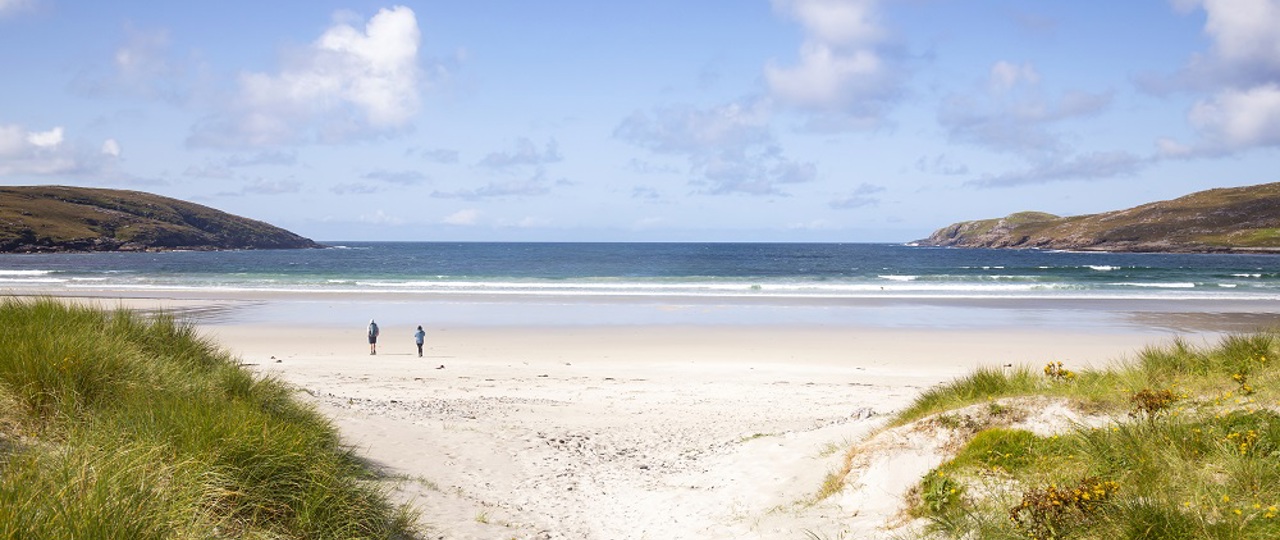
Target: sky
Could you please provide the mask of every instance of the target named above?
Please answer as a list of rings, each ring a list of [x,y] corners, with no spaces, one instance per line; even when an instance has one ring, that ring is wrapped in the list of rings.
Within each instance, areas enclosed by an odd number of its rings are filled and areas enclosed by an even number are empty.
[[[906,242],[951,223],[1032,210],[1073,216],[1120,209],[1206,189],[1280,182],[1280,0],[1152,0],[1049,2],[1022,0],[731,0],[604,2],[597,0],[384,2],[311,0],[189,2],[0,0],[0,185],[56,184],[138,190],[183,199],[274,224],[320,241],[679,241]]]

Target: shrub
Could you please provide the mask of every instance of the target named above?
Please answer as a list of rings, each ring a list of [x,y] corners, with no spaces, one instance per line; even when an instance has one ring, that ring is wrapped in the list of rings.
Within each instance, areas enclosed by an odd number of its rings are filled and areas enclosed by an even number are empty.
[[[1143,416],[1150,419],[1169,409],[1177,399],[1176,394],[1170,389],[1154,390],[1145,388],[1135,393],[1131,396],[1132,409],[1130,414],[1134,416]]]
[[[1076,378],[1076,374],[1070,370],[1066,369],[1061,361],[1047,363],[1043,370],[1044,374],[1053,381],[1058,382],[1068,382]]]
[[[1019,504],[1010,509],[1009,518],[1016,528],[1031,538],[1039,540],[1044,539],[1060,538],[1068,527],[1087,523],[1097,517],[1098,509],[1119,490],[1119,483],[1094,477],[1085,477],[1071,488],[1058,488],[1056,484],[1025,490]]]

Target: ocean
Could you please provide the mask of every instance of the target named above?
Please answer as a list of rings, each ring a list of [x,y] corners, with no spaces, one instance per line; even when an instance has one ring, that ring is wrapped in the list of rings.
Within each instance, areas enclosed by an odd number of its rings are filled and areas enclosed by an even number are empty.
[[[399,296],[486,295],[835,299],[846,298],[959,298],[1280,300],[1280,256],[1207,254],[1137,254],[935,248],[890,244],[673,243],[561,243],[329,242],[327,249],[202,252],[36,254],[0,254],[0,289],[18,294],[39,290],[59,293],[129,291],[220,291],[394,294]]]

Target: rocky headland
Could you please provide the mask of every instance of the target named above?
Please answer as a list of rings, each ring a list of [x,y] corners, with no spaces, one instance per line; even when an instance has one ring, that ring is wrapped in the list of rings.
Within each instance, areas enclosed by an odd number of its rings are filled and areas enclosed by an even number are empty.
[[[59,186],[0,187],[0,252],[156,251],[182,250],[279,249],[315,248],[320,246],[311,240],[270,224],[234,215],[201,205],[143,192],[107,189]]]
[[[918,241],[918,245],[978,248],[1008,248],[1124,252],[1211,252],[1280,253],[1280,182],[1260,185],[1202,191],[1171,200],[1150,203],[1128,209],[1096,214],[1066,217],[1040,212],[1018,212],[1005,217],[955,223],[936,231],[926,239]]]

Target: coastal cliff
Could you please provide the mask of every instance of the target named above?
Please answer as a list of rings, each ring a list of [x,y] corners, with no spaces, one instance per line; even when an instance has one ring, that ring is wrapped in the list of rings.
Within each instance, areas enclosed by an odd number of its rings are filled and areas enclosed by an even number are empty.
[[[58,186],[0,187],[0,252],[139,251],[174,250],[279,249],[315,248],[320,246],[311,240],[266,223],[237,216],[201,205],[148,193],[120,190]]]
[[[1253,186],[1207,190],[1171,200],[1151,203],[1124,210],[1070,217],[1062,217],[1040,212],[1019,212],[1006,217],[956,223],[935,231],[929,238],[918,241],[918,245],[981,248],[1009,248],[1130,252],[1213,252],[1280,253],[1280,182]]]

